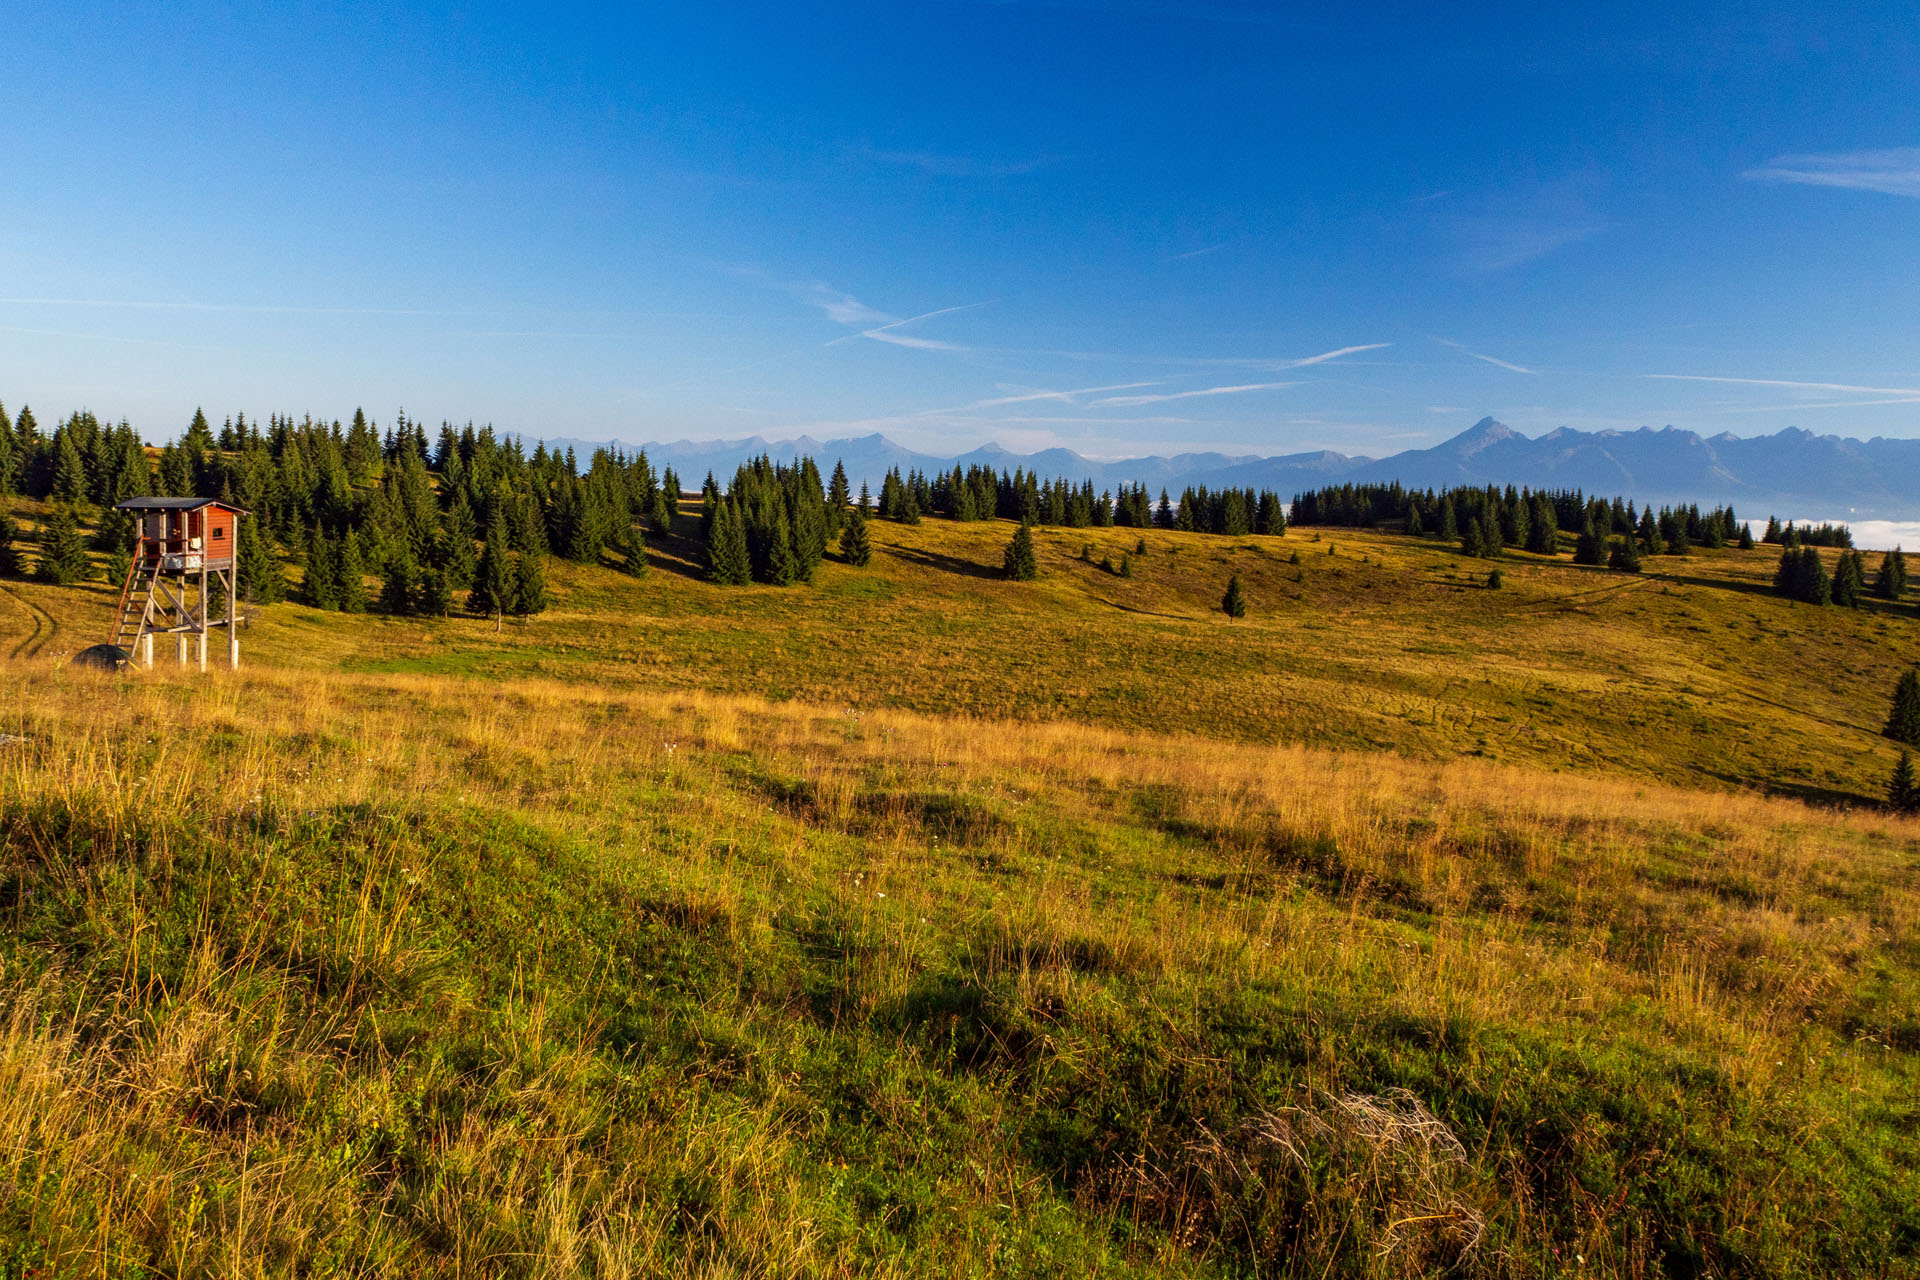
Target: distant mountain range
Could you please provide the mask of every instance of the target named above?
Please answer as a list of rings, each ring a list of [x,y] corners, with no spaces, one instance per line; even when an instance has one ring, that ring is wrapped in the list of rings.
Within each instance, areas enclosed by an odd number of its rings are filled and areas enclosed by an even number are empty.
[[[1532,439],[1488,417],[1436,447],[1374,458],[1324,451],[1266,457],[1209,452],[1112,460],[1089,459],[1062,448],[1021,455],[990,444],[953,458],[914,452],[878,435],[823,441],[804,436],[789,440],[681,441],[640,445],[657,465],[671,465],[691,489],[711,470],[724,483],[741,460],[765,453],[780,462],[811,454],[826,472],[836,459],[844,462],[856,490],[863,479],[876,489],[889,468],[935,471],[975,465],[1091,480],[1100,488],[1144,482],[1153,493],[1194,485],[1272,488],[1284,496],[1330,483],[1393,481],[1420,488],[1488,484],[1577,489],[1604,496],[1622,495],[1646,503],[1733,504],[1741,515],[1762,520],[1771,513],[1802,518],[1906,520],[1920,518],[1920,439],[1853,439],[1789,428],[1768,436],[1744,438],[1725,433],[1708,438],[1677,428],[1584,432],[1564,427]],[[548,440],[549,447],[573,447],[583,455],[604,442]]]

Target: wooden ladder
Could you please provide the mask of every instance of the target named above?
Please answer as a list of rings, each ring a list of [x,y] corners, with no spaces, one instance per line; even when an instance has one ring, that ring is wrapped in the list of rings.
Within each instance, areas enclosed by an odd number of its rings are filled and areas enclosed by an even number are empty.
[[[146,630],[151,611],[153,582],[159,571],[159,562],[143,563],[144,557],[134,561],[129,568],[116,613],[116,621],[110,643],[136,658],[135,647]]]

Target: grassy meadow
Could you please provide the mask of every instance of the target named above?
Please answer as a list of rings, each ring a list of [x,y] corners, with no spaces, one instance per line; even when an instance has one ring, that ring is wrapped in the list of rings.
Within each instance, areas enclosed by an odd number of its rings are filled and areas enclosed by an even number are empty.
[[[1822,1276],[1920,1273],[1920,825],[1874,805],[1894,753],[1877,735],[1896,676],[1920,656],[1913,605],[1818,611],[1767,594],[1777,552],[1696,552],[1635,579],[1509,553],[1494,591],[1484,562],[1391,534],[1295,530],[1279,540],[1148,532],[1132,578],[1109,573],[1138,531],[1039,531],[1040,582],[997,579],[1007,524],[875,526],[871,568],[824,564],[812,587],[715,588],[695,578],[690,537],[657,548],[646,578],[554,562],[552,609],[526,623],[353,617],[276,604],[244,629],[242,673],[102,675],[60,663],[108,630],[112,593],[6,582],[0,608],[0,1158],[0,1276],[522,1275],[527,1276]],[[1245,580],[1250,616],[1231,623],[1216,608],[1230,572]]]

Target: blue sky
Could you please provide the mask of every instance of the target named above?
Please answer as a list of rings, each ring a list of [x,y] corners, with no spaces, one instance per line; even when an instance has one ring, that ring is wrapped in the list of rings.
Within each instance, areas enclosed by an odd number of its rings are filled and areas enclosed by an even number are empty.
[[[1435,442],[1489,413],[1524,431],[1668,424],[1748,435],[1792,425],[1849,435],[1920,435],[1920,29],[1908,5],[1675,5],[1375,8],[1362,14],[1227,1],[661,6],[621,16],[586,8],[214,5],[8,4],[0,124],[0,400],[50,419],[82,406],[166,439],[203,403],[216,418],[238,411],[487,421],[531,435],[647,439],[883,433],[921,449],[1062,445],[1105,456],[1195,448],[1382,453]]]

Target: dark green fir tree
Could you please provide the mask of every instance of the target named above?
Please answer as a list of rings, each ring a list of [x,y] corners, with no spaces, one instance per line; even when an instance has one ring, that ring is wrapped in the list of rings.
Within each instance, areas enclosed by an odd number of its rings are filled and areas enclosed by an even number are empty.
[[[843,561],[855,567],[866,567],[872,560],[872,549],[866,518],[857,507],[847,514],[840,536],[839,551]]]
[[[1898,546],[1884,555],[1874,582],[1874,594],[1880,598],[1890,600],[1898,600],[1905,594],[1907,587],[1907,571],[1902,549]]]
[[[370,602],[365,583],[366,570],[358,539],[353,533],[346,533],[338,542],[339,611],[350,613],[362,613],[367,611]]]
[[[452,585],[445,570],[428,568],[422,571],[418,595],[418,605],[420,613],[432,617],[446,617],[453,607],[453,594]]]
[[[514,556],[509,611],[517,616],[527,617],[544,612],[549,607],[544,572],[545,557],[537,553],[520,553]]]
[[[1903,749],[1890,778],[1887,794],[1889,808],[1898,813],[1909,814],[1920,812],[1920,784],[1916,784],[1915,771],[1911,754]]]
[[[0,577],[16,578],[22,575],[23,567],[21,553],[17,543],[19,535],[18,526],[10,514],[0,510]]]
[[[718,499],[714,508],[714,516],[709,530],[708,565],[707,579],[711,582],[722,585],[743,585],[751,580],[751,564],[743,525],[737,503],[732,497]]]
[[[1899,678],[1892,701],[1889,718],[1883,730],[1883,736],[1905,745],[1920,747],[1920,670],[1910,669]]]
[[[1577,539],[1573,558],[1576,564],[1597,566],[1603,564],[1606,558],[1606,547],[1604,541],[1596,529],[1593,521],[1589,517]]]
[[[1831,592],[1833,604],[1844,607],[1857,608],[1864,606],[1866,595],[1864,561],[1859,551],[1845,551],[1840,555],[1832,579]]]
[[[1236,574],[1231,576],[1222,600],[1221,609],[1231,619],[1244,618],[1247,610],[1247,601],[1240,577]]]
[[[379,603],[382,611],[395,616],[405,616],[413,613],[416,607],[419,567],[410,552],[402,549],[389,555],[380,590]]]
[[[494,617],[497,622],[509,608],[512,583],[508,547],[509,537],[504,516],[497,503],[489,520],[467,602],[469,612]]]
[[[285,597],[285,583],[280,568],[269,551],[256,519],[249,517],[240,517],[235,558],[238,594],[250,602],[262,605],[275,603]]]
[[[68,585],[84,580],[90,572],[84,543],[72,510],[63,503],[54,506],[40,531],[39,539],[41,551],[38,575],[41,580],[58,585]]]
[[[312,607],[325,610],[337,610],[340,606],[340,584],[337,546],[332,537],[316,525],[307,540],[307,551],[302,593],[305,602]]]
[[[1030,526],[1024,521],[1016,531],[1005,552],[1004,561],[1004,571],[1007,578],[1018,581],[1031,581],[1038,577],[1038,565]]]

